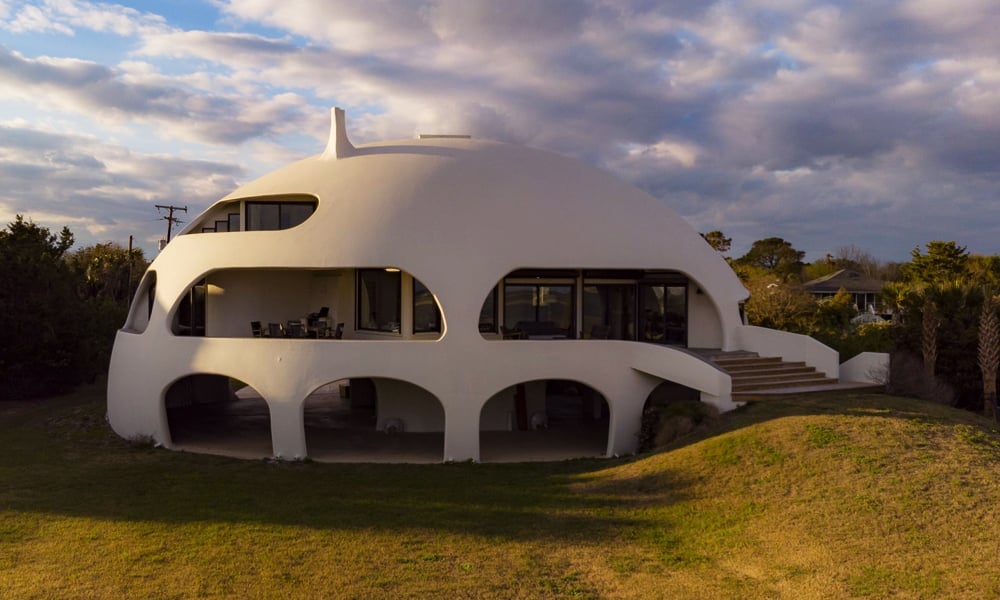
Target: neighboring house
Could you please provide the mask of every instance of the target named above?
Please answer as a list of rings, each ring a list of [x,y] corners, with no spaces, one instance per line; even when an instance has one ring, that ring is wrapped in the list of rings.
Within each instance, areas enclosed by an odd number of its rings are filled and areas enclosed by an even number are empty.
[[[880,297],[885,282],[875,279],[856,271],[845,269],[841,269],[830,274],[804,283],[802,287],[809,293],[818,299],[830,298],[836,295],[842,289],[852,296],[855,305],[860,313],[880,313],[882,308]]]
[[[687,388],[723,412],[734,408],[730,375],[691,349],[749,350],[808,362],[837,378],[837,354],[807,337],[743,325],[740,314],[747,292],[720,254],[662,202],[605,172],[550,152],[459,136],[422,136],[418,139],[353,146],[345,133],[343,111],[336,109],[326,152],[287,166],[240,187],[194,219],[157,257],[143,278],[125,325],[117,335],[109,372],[108,417],[116,433],[127,438],[148,437],[173,448],[168,412],[181,405],[229,398],[228,377],[250,385],[267,402],[273,456],[293,458],[310,456],[303,418],[305,398],[333,381],[374,382],[374,428],[388,431],[443,432],[442,460],[479,460],[483,433],[546,426],[546,381],[593,389],[604,408],[593,413],[605,425],[607,456],[635,452],[643,405],[656,387],[667,382]],[[342,323],[342,338],[330,334]]]

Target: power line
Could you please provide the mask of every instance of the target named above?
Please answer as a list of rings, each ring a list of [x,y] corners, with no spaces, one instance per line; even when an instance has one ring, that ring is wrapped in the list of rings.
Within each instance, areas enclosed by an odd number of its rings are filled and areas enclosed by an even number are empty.
[[[174,223],[178,224],[182,222],[179,218],[174,217],[174,211],[180,211],[187,212],[187,206],[182,207],[170,205],[159,205],[155,205],[157,209],[167,210],[169,213],[161,218],[167,221],[167,235],[166,240],[169,244],[171,237],[172,227]]]

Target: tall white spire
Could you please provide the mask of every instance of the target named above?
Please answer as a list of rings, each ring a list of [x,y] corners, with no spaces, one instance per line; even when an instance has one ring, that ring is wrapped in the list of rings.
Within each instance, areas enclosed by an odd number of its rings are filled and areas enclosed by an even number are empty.
[[[348,138],[346,128],[346,124],[345,111],[338,107],[331,108],[331,127],[327,146],[322,156],[326,159],[337,159],[352,156],[355,152],[355,148]]]

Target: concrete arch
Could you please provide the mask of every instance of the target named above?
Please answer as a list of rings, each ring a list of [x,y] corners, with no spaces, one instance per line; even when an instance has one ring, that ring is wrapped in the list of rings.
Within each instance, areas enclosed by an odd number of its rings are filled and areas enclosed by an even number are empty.
[[[480,462],[518,462],[556,460],[609,455],[611,402],[595,388],[579,381],[564,379],[542,379],[517,383],[500,390],[485,401],[480,408],[479,430]]]
[[[253,387],[226,375],[200,372],[187,374],[173,379],[163,390],[161,403],[163,420],[168,439],[160,440],[165,446],[200,453],[216,454],[246,458],[260,458],[272,456],[273,450],[271,431],[271,407],[267,400]]]
[[[316,387],[301,403],[305,448],[311,459],[323,462],[370,462],[415,463],[440,462],[444,459],[444,434],[447,415],[444,405],[436,395],[419,385],[398,378],[380,377],[343,377]]]

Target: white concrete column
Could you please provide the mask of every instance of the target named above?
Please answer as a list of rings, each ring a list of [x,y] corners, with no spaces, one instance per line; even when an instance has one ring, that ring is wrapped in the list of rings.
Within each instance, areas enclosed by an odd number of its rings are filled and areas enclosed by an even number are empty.
[[[271,423],[272,451],[274,456],[286,460],[302,459],[306,457],[306,450],[303,412],[301,403],[290,399],[281,398],[268,401]]]
[[[638,435],[641,425],[641,415],[647,397],[660,380],[634,371],[619,382],[618,386],[607,389],[610,412],[610,419],[607,456],[634,454],[638,448]]]
[[[458,462],[470,460],[478,462],[480,458],[479,445],[480,425],[479,421],[480,415],[478,403],[471,394],[464,394],[461,398],[449,397],[439,397],[445,409],[445,425],[444,460]]]

